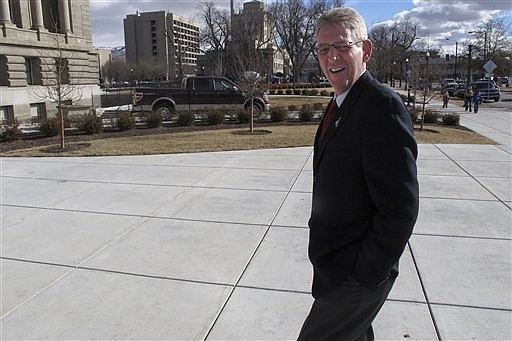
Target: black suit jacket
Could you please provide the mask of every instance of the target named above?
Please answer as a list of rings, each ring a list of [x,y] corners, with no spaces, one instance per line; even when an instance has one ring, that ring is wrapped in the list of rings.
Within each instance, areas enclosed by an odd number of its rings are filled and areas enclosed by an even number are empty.
[[[392,90],[381,85],[366,71],[354,84],[337,113],[336,124],[330,127],[321,141],[319,137],[322,121],[316,135],[314,149],[312,211],[309,223],[310,231],[309,254],[314,270],[312,293],[317,298],[325,295],[350,276],[369,289],[376,288],[390,273],[392,269],[398,270],[398,261],[412,232],[418,211],[419,194],[416,165],[417,149],[410,117],[400,97]]]

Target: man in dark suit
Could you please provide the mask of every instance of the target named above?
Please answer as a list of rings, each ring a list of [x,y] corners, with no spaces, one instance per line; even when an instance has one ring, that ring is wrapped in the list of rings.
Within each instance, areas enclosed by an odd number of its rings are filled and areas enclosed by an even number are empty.
[[[416,164],[417,147],[409,114],[401,99],[395,92],[376,81],[365,68],[372,52],[372,43],[368,38],[364,19],[351,8],[335,8],[321,15],[317,27],[317,45],[320,67],[335,90],[335,96],[329,105],[317,131],[314,147],[312,211],[310,221],[309,256],[314,269],[312,292],[315,301],[299,335],[298,340],[374,340],[371,324],[387,297],[398,274],[398,261],[412,232],[417,217],[419,200]]]

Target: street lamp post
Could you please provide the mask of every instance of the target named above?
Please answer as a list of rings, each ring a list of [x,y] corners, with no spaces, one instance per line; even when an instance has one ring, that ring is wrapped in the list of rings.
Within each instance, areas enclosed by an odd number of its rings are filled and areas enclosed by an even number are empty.
[[[458,78],[457,70],[458,56],[458,41],[455,41],[455,58],[454,73],[454,77],[457,78]],[[448,38],[445,39],[453,41],[452,39]]]
[[[427,50],[425,57],[426,55],[426,69],[425,73],[424,92],[422,109],[421,124],[420,131],[423,131],[423,127],[425,112],[425,106],[427,94],[428,86],[428,78],[429,72],[428,74],[429,60],[430,54]]]
[[[409,69],[408,64],[409,66],[409,58],[406,58],[405,61],[406,68],[405,69],[405,85],[407,92],[407,105],[409,108],[410,104],[410,95],[409,76],[409,72],[408,74]]]
[[[469,43],[468,48],[468,63],[467,80],[467,88],[469,88],[471,84],[472,79],[471,78],[471,65],[472,55],[471,57],[473,45]]]
[[[401,88],[402,84],[403,73],[401,72],[399,72],[400,76],[399,81],[399,88]],[[400,68],[398,69],[403,70],[403,64],[404,63],[400,62]]]
[[[394,83],[393,77],[394,77],[393,73],[395,70],[395,62],[392,62],[391,65],[391,81],[389,83],[390,86],[393,87],[394,87],[393,81]]]
[[[483,60],[483,64],[485,64],[487,56],[487,31],[470,31],[467,33],[472,34],[484,34],[484,43]]]

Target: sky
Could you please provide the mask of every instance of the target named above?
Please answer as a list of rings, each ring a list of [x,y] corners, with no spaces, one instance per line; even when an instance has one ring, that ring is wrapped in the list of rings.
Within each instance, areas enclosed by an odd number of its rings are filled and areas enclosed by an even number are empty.
[[[425,40],[429,46],[442,48],[445,53],[454,53],[456,40],[460,44],[476,37],[468,31],[474,31],[477,26],[491,17],[504,14],[512,22],[512,6],[510,0],[468,0],[464,1],[456,0],[345,0],[345,6],[354,8],[365,18],[368,28],[380,23],[398,21],[405,18],[418,22],[418,36]],[[93,36],[93,43],[96,48],[124,46],[124,38],[123,19],[129,14],[134,14],[138,11],[144,12],[165,10],[184,17],[197,20],[197,6],[202,2],[195,0],[90,0]],[[208,0],[214,2],[218,8],[229,8],[229,0]],[[235,0],[235,5],[243,3],[243,0]]]

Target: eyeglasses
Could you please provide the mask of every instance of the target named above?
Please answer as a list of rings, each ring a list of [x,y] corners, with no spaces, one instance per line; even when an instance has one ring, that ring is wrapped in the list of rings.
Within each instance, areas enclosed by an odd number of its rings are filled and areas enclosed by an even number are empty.
[[[353,46],[357,44],[366,41],[364,40],[359,40],[361,41],[351,42],[335,42],[331,44],[319,44],[315,47],[319,55],[327,54],[330,50],[331,46],[335,48],[337,52],[341,54],[342,53],[349,51],[352,47]]]

